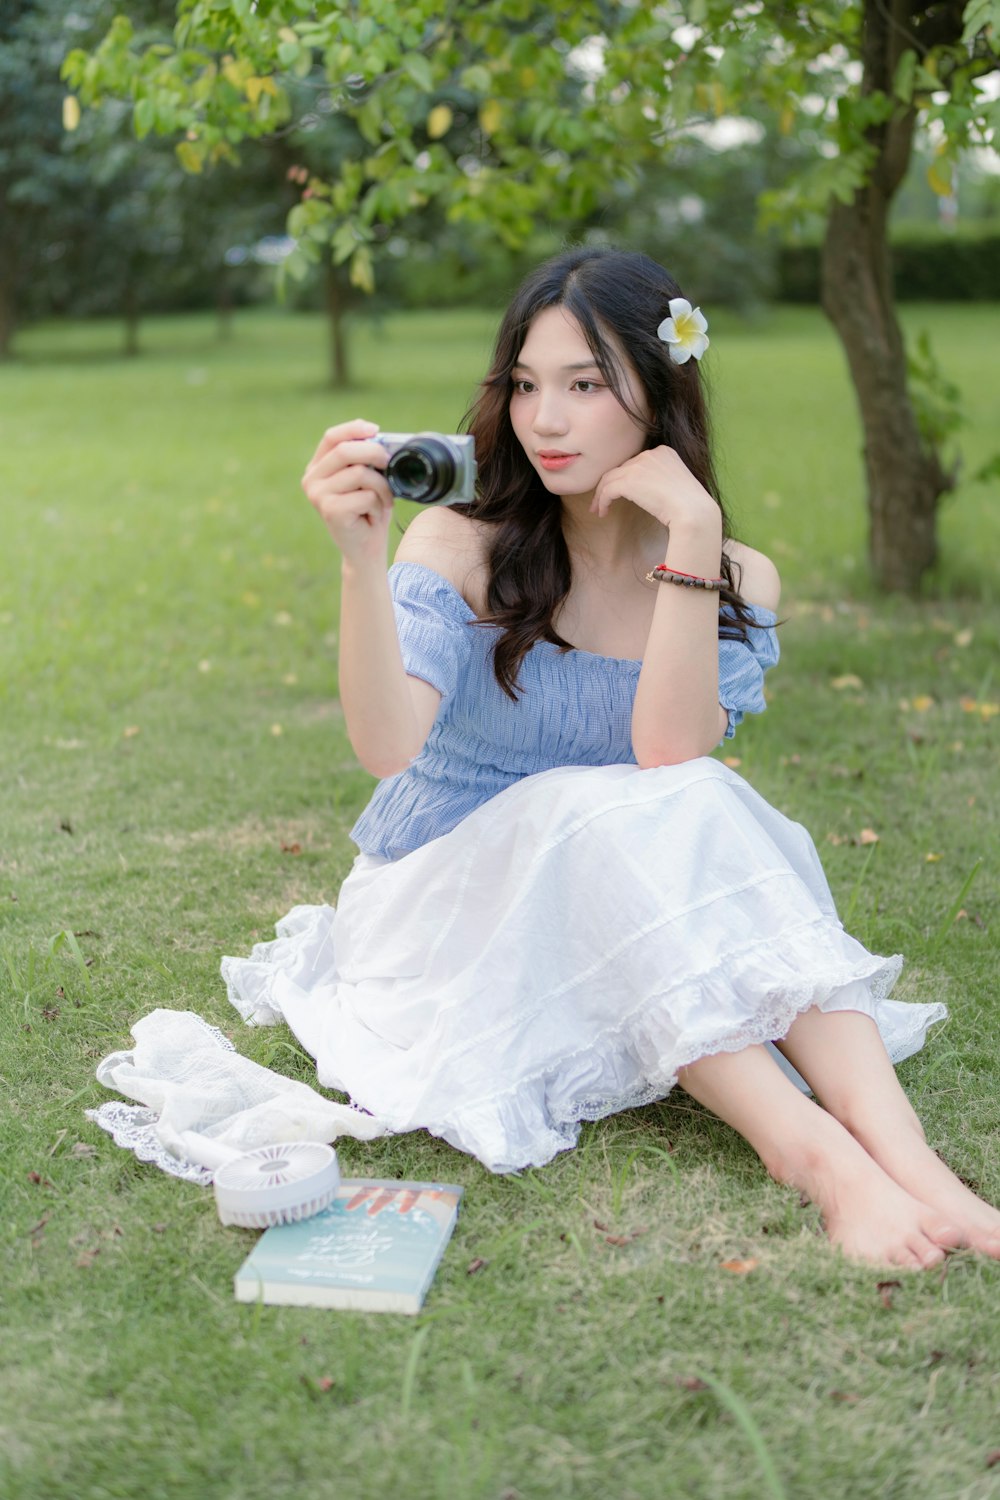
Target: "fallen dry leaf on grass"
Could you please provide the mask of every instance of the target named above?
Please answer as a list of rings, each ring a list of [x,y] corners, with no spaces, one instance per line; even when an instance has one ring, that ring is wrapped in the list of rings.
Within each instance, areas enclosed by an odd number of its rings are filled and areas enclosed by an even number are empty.
[[[864,686],[863,681],[856,675],[851,673],[847,673],[831,680],[831,686],[834,690],[841,691],[849,689],[863,690]]]
[[[982,701],[967,696],[960,699],[960,706],[965,713],[978,713],[985,722],[1000,713],[1000,703]]]
[[[732,1259],[721,1263],[721,1269],[734,1274],[744,1275],[752,1271],[760,1264],[756,1258],[749,1258],[747,1259]]]
[[[876,1289],[879,1293],[882,1305],[887,1310],[891,1310],[893,1305],[892,1299],[894,1291],[900,1288],[902,1284],[899,1280],[887,1280],[876,1283]]]
[[[833,832],[827,834],[826,841],[835,846],[850,844],[856,846],[865,846],[880,843],[880,837],[872,828],[864,828],[856,835],[844,835]]]

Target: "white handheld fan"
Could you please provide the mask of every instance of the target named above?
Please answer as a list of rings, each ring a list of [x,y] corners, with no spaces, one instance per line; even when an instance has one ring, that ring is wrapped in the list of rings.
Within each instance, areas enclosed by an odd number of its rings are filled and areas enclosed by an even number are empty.
[[[309,1140],[261,1147],[242,1154],[220,1167],[214,1175],[214,1190],[220,1220],[223,1224],[264,1229],[272,1225],[299,1221],[318,1213],[332,1202],[340,1183],[340,1173],[336,1153],[329,1145]]]

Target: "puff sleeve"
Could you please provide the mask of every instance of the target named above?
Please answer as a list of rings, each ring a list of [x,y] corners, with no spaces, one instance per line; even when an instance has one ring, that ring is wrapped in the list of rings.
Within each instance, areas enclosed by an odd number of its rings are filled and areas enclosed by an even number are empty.
[[[444,703],[454,694],[470,657],[471,649],[471,611],[463,598],[450,582],[423,565],[405,562],[393,564],[388,575],[403,663],[407,674],[423,679],[440,692]]]
[[[754,624],[748,628],[746,641],[734,633],[727,632],[725,611],[720,617],[719,666],[719,699],[721,706],[727,710],[729,720],[725,735],[726,739],[732,738],[738,725],[746,713],[762,713],[766,706],[763,688],[764,673],[777,662],[779,655],[775,613],[762,607],[750,606]]]

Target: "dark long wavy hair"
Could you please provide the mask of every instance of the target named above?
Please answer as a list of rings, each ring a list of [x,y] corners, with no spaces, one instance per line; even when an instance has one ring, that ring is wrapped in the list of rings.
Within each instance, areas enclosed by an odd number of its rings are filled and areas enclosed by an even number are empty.
[[[561,500],[545,488],[514,433],[509,414],[513,371],[534,318],[545,309],[560,305],[577,320],[603,377],[625,410],[646,429],[646,448],[669,445],[721,507],[724,542],[730,535],[711,456],[708,415],[696,360],[675,364],[655,330],[669,314],[669,301],[684,294],[669,273],[644,254],[600,248],[573,248],[533,271],[517,292],[498,330],[491,367],[462,426],[474,436],[479,470],[477,497],[464,514],[495,524],[488,556],[489,575],[483,624],[502,627],[494,652],[494,671],[501,689],[516,702],[518,671],[527,652],[540,640],[573,649],[554,629],[553,618],[571,588],[571,562],[561,523]],[[754,622],[739,592],[739,569],[723,550],[719,634],[744,636]],[[630,403],[620,351],[624,351],[639,377],[650,419]]]

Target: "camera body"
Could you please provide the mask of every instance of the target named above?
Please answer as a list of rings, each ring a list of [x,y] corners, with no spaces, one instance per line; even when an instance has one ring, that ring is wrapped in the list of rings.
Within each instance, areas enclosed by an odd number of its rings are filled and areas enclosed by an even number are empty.
[[[416,434],[381,433],[375,439],[389,454],[389,462],[385,472],[390,491],[398,497],[426,505],[469,504],[475,497],[477,468],[473,437],[466,435],[449,435],[427,432]]]

